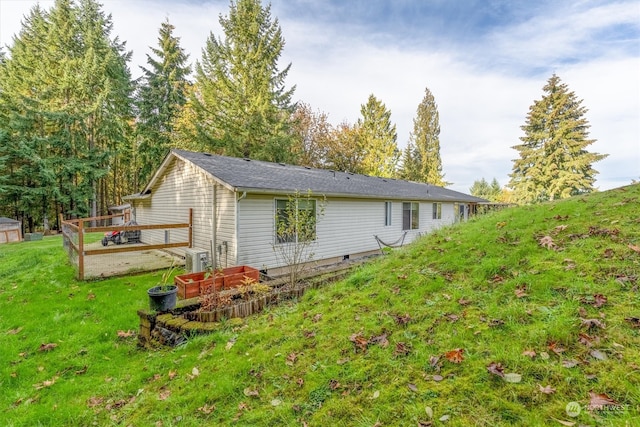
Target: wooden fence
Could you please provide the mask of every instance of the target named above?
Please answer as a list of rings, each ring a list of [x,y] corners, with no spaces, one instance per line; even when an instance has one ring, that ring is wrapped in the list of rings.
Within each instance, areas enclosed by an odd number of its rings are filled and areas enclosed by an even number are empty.
[[[62,225],[63,245],[67,250],[71,263],[77,267],[77,277],[80,281],[85,279],[85,267],[86,257],[102,255],[165,249],[183,247],[192,247],[193,237],[192,238],[193,211],[189,208],[188,222],[184,223],[155,224],[151,225],[125,225],[91,226],[91,224],[111,222],[115,218],[128,219],[128,212],[123,214],[65,220],[60,215],[60,221]],[[86,248],[85,235],[89,233],[101,232],[105,233],[114,231],[125,232],[148,230],[167,230],[169,229],[187,229],[187,241],[158,243],[154,244],[144,244],[128,245],[96,249]]]

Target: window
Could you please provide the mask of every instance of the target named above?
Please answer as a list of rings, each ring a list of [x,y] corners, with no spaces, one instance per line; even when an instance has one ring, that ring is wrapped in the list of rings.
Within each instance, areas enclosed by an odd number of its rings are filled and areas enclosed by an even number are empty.
[[[433,219],[441,219],[442,217],[441,203],[433,203]]]
[[[410,230],[419,228],[419,203],[415,202],[403,202],[403,230]]]
[[[316,239],[316,200],[311,200],[292,199],[288,200],[276,200],[276,239],[277,243],[281,243],[305,241],[312,241]]]
[[[385,226],[388,226],[392,225],[392,202],[385,202]]]

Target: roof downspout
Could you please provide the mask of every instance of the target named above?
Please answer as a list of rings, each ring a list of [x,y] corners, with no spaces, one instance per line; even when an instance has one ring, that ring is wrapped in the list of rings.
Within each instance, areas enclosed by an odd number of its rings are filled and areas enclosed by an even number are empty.
[[[211,265],[214,270],[217,269],[217,258],[215,248],[216,250],[217,228],[217,185],[214,181],[212,189],[212,232],[211,251],[212,263]]]

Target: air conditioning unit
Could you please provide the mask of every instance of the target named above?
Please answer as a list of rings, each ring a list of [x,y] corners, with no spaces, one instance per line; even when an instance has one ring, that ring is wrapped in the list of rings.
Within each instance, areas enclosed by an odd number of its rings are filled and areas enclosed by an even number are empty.
[[[205,271],[208,265],[208,258],[209,260],[208,251],[197,249],[185,249],[185,270],[189,273],[195,273]]]

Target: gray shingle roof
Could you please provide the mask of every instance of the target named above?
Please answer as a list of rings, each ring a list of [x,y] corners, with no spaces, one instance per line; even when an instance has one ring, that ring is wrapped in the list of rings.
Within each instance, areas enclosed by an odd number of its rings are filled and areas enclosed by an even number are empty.
[[[5,217],[0,217],[0,224],[20,224],[20,221],[13,219]]]
[[[483,199],[437,186],[428,184],[342,172],[230,157],[174,149],[172,154],[192,163],[217,179],[239,191],[290,194],[296,191],[303,192],[310,190],[315,194],[322,194],[328,196],[336,196],[437,201],[472,202],[487,202]]]

